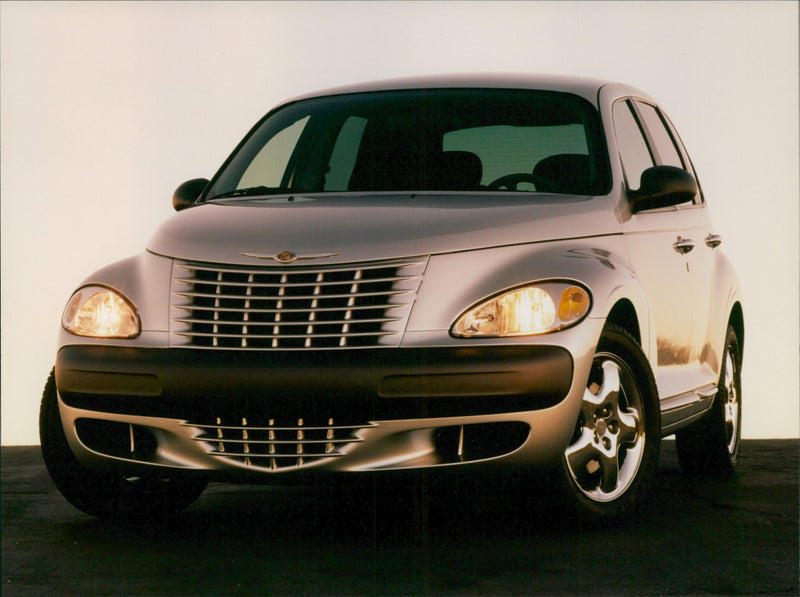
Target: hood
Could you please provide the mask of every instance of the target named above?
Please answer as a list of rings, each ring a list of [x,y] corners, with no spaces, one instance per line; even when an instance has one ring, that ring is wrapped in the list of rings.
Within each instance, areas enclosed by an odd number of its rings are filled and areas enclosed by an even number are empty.
[[[247,265],[275,263],[270,257],[289,250],[299,256],[326,256],[315,263],[331,264],[437,254],[500,246],[615,233],[619,229],[609,197],[573,197],[562,195],[538,195],[430,193],[426,194],[324,195],[217,201],[182,211],[164,223],[149,242],[148,251],[165,256],[186,260]]]

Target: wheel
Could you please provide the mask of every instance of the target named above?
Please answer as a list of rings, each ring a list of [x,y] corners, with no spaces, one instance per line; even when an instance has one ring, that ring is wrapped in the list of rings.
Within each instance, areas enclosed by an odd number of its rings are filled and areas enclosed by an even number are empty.
[[[163,519],[182,511],[201,495],[207,484],[205,477],[182,476],[170,479],[138,477],[127,477],[119,473],[93,471],[83,466],[75,457],[69,447],[60,419],[54,373],[52,370],[45,385],[40,409],[39,428],[42,453],[47,470],[59,491],[73,506],[94,517],[148,518]]]
[[[725,477],[732,474],[740,453],[742,404],[740,369],[741,365],[741,351],[737,335],[733,327],[728,327],[717,394],[710,410],[704,418],[690,426],[676,433],[676,448],[679,462],[685,473],[692,474]]]
[[[596,350],[574,433],[562,460],[563,476],[572,505],[589,519],[598,522],[614,520],[633,511],[646,493],[656,469],[660,445],[660,411],[655,383],[647,360],[634,338],[621,328],[609,324],[604,331]]]

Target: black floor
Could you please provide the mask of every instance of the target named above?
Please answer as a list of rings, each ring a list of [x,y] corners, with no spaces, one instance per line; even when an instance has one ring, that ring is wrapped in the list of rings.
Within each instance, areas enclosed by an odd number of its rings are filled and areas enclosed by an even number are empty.
[[[187,512],[163,527],[97,521],[71,508],[50,483],[37,447],[2,448],[2,595],[515,595],[798,595],[798,440],[745,441],[739,471],[731,481],[698,481],[685,478],[678,468],[672,441],[664,443],[656,485],[640,516],[612,529],[585,528],[548,499],[546,488],[521,487],[512,483],[435,487],[413,478],[408,484],[324,489],[213,485]]]

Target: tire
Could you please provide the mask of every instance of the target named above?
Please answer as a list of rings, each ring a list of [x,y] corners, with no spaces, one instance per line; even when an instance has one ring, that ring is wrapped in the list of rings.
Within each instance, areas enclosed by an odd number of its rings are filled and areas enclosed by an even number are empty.
[[[742,364],[740,347],[737,334],[730,325],[727,332],[717,393],[710,411],[699,421],[676,433],[676,449],[679,462],[684,472],[690,475],[704,475],[724,478],[732,475],[740,453],[742,402],[740,370]]]
[[[658,396],[652,372],[645,356],[635,339],[621,328],[609,323],[598,343],[575,431],[562,459],[562,474],[570,503],[585,521],[599,523],[614,521],[633,513],[646,495],[657,467],[661,434]]]
[[[94,471],[83,466],[75,457],[69,447],[60,418],[54,372],[52,370],[45,385],[40,409],[39,428],[42,453],[47,470],[57,488],[72,505],[86,514],[101,518],[153,519],[164,520],[186,508],[201,495],[207,484],[205,477],[183,476],[171,479],[135,477],[126,477],[122,473]]]

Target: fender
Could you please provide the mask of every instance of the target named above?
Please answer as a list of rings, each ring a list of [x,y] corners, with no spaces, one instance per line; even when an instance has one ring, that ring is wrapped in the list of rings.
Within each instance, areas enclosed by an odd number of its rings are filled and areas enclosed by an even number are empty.
[[[717,248],[714,252],[714,264],[712,286],[712,304],[725,304],[725,310],[714,317],[709,318],[705,345],[700,359],[715,371],[717,379],[721,371],[721,357],[724,352],[726,335],[729,323],[733,323],[737,330],[740,351],[744,350],[745,334],[742,291],[738,277],[728,257]]]
[[[61,328],[59,345],[84,344],[155,346],[167,347],[168,343],[169,323],[169,291],[171,284],[172,260],[146,252],[136,255],[111,264],[95,272],[83,280],[76,290],[84,286],[94,284],[108,287],[122,294],[134,305],[141,320],[142,332],[138,338],[124,340],[112,339],[99,339],[73,336]]]
[[[439,331],[446,334],[457,317],[468,308],[505,289],[531,282],[550,280],[572,280],[586,286],[592,297],[592,306],[587,318],[604,320],[617,302],[623,299],[629,300],[636,311],[644,347],[652,345],[648,320],[649,307],[643,288],[631,270],[623,237],[615,234],[601,236],[495,248],[483,250],[431,256],[429,264],[416,303],[426,308],[412,310],[406,332],[426,332]]]

